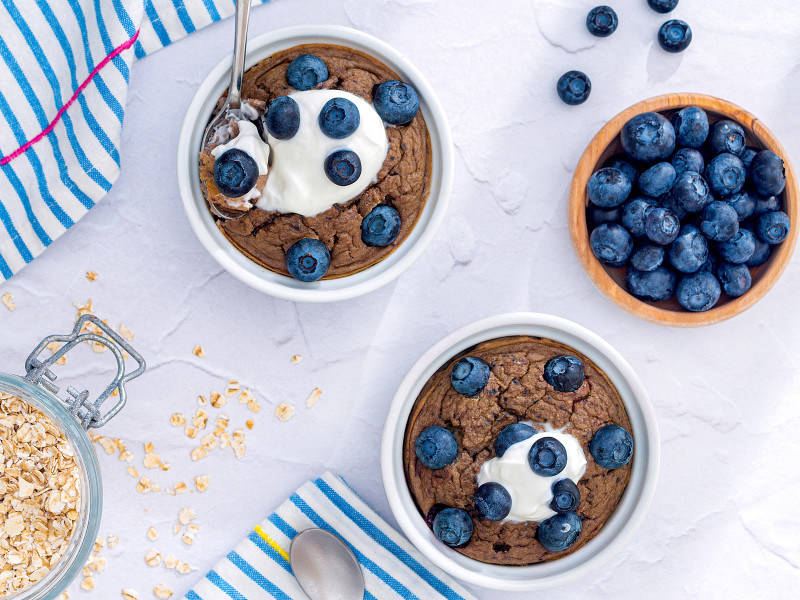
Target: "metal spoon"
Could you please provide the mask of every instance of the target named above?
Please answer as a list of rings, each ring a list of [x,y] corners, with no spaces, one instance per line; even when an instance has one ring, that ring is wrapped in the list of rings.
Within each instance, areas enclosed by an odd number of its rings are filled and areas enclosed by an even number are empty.
[[[208,125],[203,136],[201,148],[206,148],[208,144],[216,135],[218,130],[233,120],[239,120],[243,118],[241,110],[241,92],[244,67],[251,0],[236,0],[235,31],[233,61],[231,71],[231,78],[227,96],[224,105]],[[216,207],[213,203],[209,202],[208,204],[212,212],[222,219],[232,219],[241,216],[242,212],[228,213]]]
[[[365,590],[365,584],[360,565],[350,548],[337,536],[323,529],[313,528],[299,533],[292,541],[290,549],[290,562],[293,573],[300,586],[311,600],[362,600]]]

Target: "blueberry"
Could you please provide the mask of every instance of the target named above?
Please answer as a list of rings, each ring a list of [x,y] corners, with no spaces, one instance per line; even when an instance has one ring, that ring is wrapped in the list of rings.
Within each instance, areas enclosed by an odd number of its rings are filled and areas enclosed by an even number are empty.
[[[630,260],[630,265],[635,269],[646,272],[653,271],[664,263],[665,251],[663,246],[652,244],[643,244],[632,253]]]
[[[529,438],[537,433],[534,428],[524,423],[515,423],[504,428],[498,435],[494,443],[495,453],[497,457],[502,457],[510,446],[518,442]]]
[[[448,546],[455,547],[465,546],[469,541],[473,532],[473,523],[471,518],[467,512],[461,509],[455,508],[445,508],[438,512],[433,520],[433,531],[437,538]]]
[[[581,496],[576,484],[571,479],[562,479],[557,481],[552,485],[551,489],[553,497],[549,507],[558,513],[565,513],[575,511],[580,502]]]
[[[668,192],[672,187],[675,182],[677,176],[676,171],[672,164],[668,162],[661,162],[654,165],[642,173],[639,179],[639,188],[645,194],[652,197],[657,197]]]
[[[601,224],[610,223],[619,223],[622,215],[622,206],[619,206],[607,208],[599,207],[590,202],[587,211],[587,222],[590,229],[593,229]]]
[[[758,238],[771,245],[780,244],[785,240],[789,233],[790,229],[790,221],[788,215],[782,211],[772,211],[763,214],[759,217],[756,226],[756,233]]]
[[[749,267],[755,267],[764,264],[770,256],[772,246],[755,236],[754,238],[755,246],[754,251],[750,258],[744,263]]]
[[[678,4],[679,0],[647,0],[649,6],[653,10],[659,13],[665,14],[670,12],[676,8]]]
[[[618,153],[609,158],[603,165],[605,167],[614,168],[618,169],[627,175],[634,187],[637,184],[639,175],[638,167],[633,164],[624,154]]]
[[[590,201],[596,205],[604,208],[608,208],[620,205],[627,199],[630,193],[632,185],[631,180],[619,169],[604,167],[594,173],[589,179],[587,187],[587,193]]]
[[[592,35],[599,37],[606,37],[610,35],[617,29],[618,23],[618,18],[616,12],[609,6],[602,5],[594,8],[587,14],[586,24],[587,28]]]
[[[534,442],[529,451],[528,458],[529,465],[534,472],[544,477],[549,477],[557,475],[565,468],[568,458],[566,450],[563,445],[559,441],[552,437],[542,437]]]
[[[300,116],[299,107],[296,101],[289,96],[280,96],[272,101],[266,114],[264,120],[267,129],[274,138],[281,140],[292,138],[298,131],[300,124]]]
[[[400,81],[392,80],[379,85],[374,95],[373,106],[383,120],[387,123],[394,125],[406,125],[414,118],[419,109],[419,98],[415,89],[410,85]]]
[[[753,197],[748,191],[743,189],[733,195],[723,198],[723,201],[731,205],[736,212],[738,220],[742,221],[752,216],[755,209],[755,201]]]
[[[392,243],[397,237],[399,233],[401,225],[401,219],[399,213],[394,207],[387,205],[378,205],[372,209],[368,215],[364,218],[361,224],[361,236],[362,240],[366,245],[376,247],[385,247]]]
[[[748,267],[744,264],[733,264],[724,262],[717,268],[717,277],[725,292],[732,297],[738,297],[742,295],[750,289],[752,282],[750,273]]]
[[[633,250],[633,239],[625,228],[618,224],[611,223],[601,225],[594,229],[590,236],[590,244],[593,252],[598,259],[603,263],[613,267],[619,267],[624,266]]]
[[[695,312],[699,312],[709,310],[718,302],[721,292],[721,288],[719,282],[713,274],[707,271],[699,271],[699,272],[684,276],[678,284],[676,292],[677,299],[681,306],[690,311]]]
[[[456,362],[451,371],[451,383],[455,391],[465,396],[476,396],[485,388],[488,382],[490,373],[490,367],[485,361],[477,357],[468,356],[462,358]]]
[[[669,193],[670,198],[687,213],[701,211],[712,199],[708,185],[706,181],[699,173],[691,171],[686,171],[677,177],[676,181]]]
[[[749,230],[744,228],[740,228],[737,234],[729,240],[718,245],[718,252],[721,258],[726,261],[735,264],[745,263],[751,258],[755,250],[755,235]]]
[[[303,238],[292,245],[286,253],[286,266],[291,276],[301,281],[306,282],[316,281],[325,275],[330,265],[331,257],[328,249],[321,240],[310,238]]]
[[[706,239],[698,228],[690,224],[682,225],[679,235],[671,245],[669,251],[670,262],[675,269],[683,273],[692,273],[698,271],[703,265],[707,259],[709,250]]]
[[[672,243],[678,235],[680,230],[680,220],[671,210],[660,207],[654,207],[646,213],[645,220],[645,233],[648,239],[657,244],[666,245]]]
[[[702,108],[693,106],[683,108],[672,116],[672,123],[676,132],[676,140],[679,145],[690,148],[700,148],[707,139],[709,132],[709,121],[706,113]]]
[[[582,525],[581,519],[574,511],[561,514],[557,514],[540,523],[538,530],[538,537],[539,541],[545,549],[551,552],[557,552],[565,550],[575,543],[581,531]]]
[[[415,442],[415,451],[416,455],[422,464],[426,467],[435,470],[445,467],[456,459],[458,452],[458,446],[454,436],[448,429],[440,426],[429,426],[420,433]]]
[[[569,105],[577,105],[581,104],[587,100],[591,92],[591,82],[587,75],[580,71],[573,70],[565,73],[560,77],[557,83],[557,91],[558,95],[563,102]]]
[[[746,147],[743,151],[739,156],[748,171],[748,178],[750,175],[749,171],[753,160],[755,156],[759,151],[759,149],[752,147]]]
[[[701,152],[694,148],[681,148],[671,157],[671,162],[678,176],[685,172],[690,171],[698,173],[702,173],[705,165],[703,156]]]
[[[779,197],[774,195],[765,196],[757,195],[753,195],[755,204],[752,215],[754,217],[758,217],[767,212],[773,211],[781,209],[781,201]]]
[[[708,256],[700,271],[706,271],[711,273],[715,273],[719,261],[718,260],[715,253],[710,251]]]
[[[645,213],[652,207],[658,206],[658,202],[656,199],[644,196],[640,196],[627,201],[622,208],[622,224],[635,238],[640,238],[645,236]]]
[[[753,183],[758,193],[765,196],[781,194],[785,186],[785,172],[783,160],[776,154],[768,150],[763,150],[755,155],[752,161],[751,167]]]
[[[318,118],[319,127],[326,136],[336,139],[342,139],[348,137],[356,131],[360,123],[360,114],[356,105],[351,101],[345,98],[338,97],[331,99],[325,103],[320,112]]]
[[[506,488],[500,484],[495,482],[489,482],[480,486],[475,493],[474,505],[477,513],[481,516],[491,521],[501,521],[508,515],[511,509],[512,501],[510,494]]]
[[[607,469],[616,469],[625,466],[631,459],[633,452],[633,441],[630,433],[620,426],[613,424],[607,424],[600,428],[594,435],[590,443],[590,452],[596,463],[601,467]]]
[[[674,272],[662,266],[660,266],[650,272],[642,271],[632,267],[628,268],[626,274],[626,285],[628,290],[636,297],[644,300],[657,301],[666,300],[674,295],[676,286],[676,276]]]
[[[685,21],[674,19],[664,23],[659,30],[657,38],[661,48],[668,52],[673,53],[681,52],[689,46],[692,40],[692,31],[689,25]]]
[[[329,75],[328,70],[324,62],[315,56],[308,54],[302,54],[293,60],[288,67],[286,74],[287,82],[294,88],[301,91],[309,90],[326,81]]]
[[[355,183],[360,177],[362,170],[360,158],[355,152],[348,150],[337,150],[330,154],[325,160],[324,166],[325,172],[330,181],[339,186],[346,186]]]
[[[558,356],[549,360],[545,363],[543,375],[544,380],[557,391],[562,392],[572,392],[580,388],[584,381],[584,370],[582,364],[577,358],[570,356]]]
[[[214,164],[214,181],[220,192],[228,198],[237,198],[246,194],[256,185],[259,174],[256,162],[249,154],[239,149],[234,148],[226,151],[216,158]]]
[[[689,214],[678,202],[675,195],[672,190],[669,193],[665,194],[658,199],[659,206],[669,210],[682,222]]]
[[[700,226],[702,233],[712,241],[721,242],[726,242],[735,236],[739,229],[738,216],[733,206],[727,202],[717,201],[712,201],[703,211]]]
[[[743,128],[738,124],[730,120],[720,120],[713,124],[707,143],[709,151],[715,155],[725,153],[729,153],[739,156],[745,149],[746,140]]]
[[[636,160],[649,163],[668,159],[675,149],[675,130],[671,123],[659,113],[649,112],[634,116],[623,126],[620,136],[621,143],[626,154]]]
[[[735,193],[741,190],[745,182],[746,172],[743,164],[737,156],[729,153],[723,153],[714,157],[707,165],[704,173],[705,179],[711,188],[713,192],[719,196],[727,196]]]

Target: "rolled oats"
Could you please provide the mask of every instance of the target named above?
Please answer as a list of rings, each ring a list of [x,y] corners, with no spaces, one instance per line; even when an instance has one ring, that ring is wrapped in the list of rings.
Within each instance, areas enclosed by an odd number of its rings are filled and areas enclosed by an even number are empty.
[[[202,346],[198,345],[194,347],[192,351],[195,356],[202,358],[204,358],[206,355]]]
[[[224,407],[227,403],[227,398],[217,392],[212,392],[210,396],[210,402],[212,407],[216,408],[220,408]]]
[[[193,569],[192,568],[188,563],[184,562],[178,562],[175,568],[179,574],[186,574],[190,573]]]
[[[4,304],[9,311],[15,310],[16,306],[13,301],[13,295],[7,292],[0,296],[0,301]]]
[[[154,595],[160,600],[167,600],[173,595],[173,591],[164,584],[160,582],[153,590]]]
[[[303,357],[299,354],[298,354],[291,356],[290,362],[293,364],[297,364],[301,362]]]
[[[190,456],[193,461],[200,460],[208,456],[208,450],[203,446],[198,446],[191,451]]]
[[[148,566],[152,567],[156,567],[160,565],[162,561],[162,555],[158,551],[154,550],[149,550],[145,555],[145,561]]]
[[[179,516],[178,520],[181,525],[186,525],[192,521],[196,516],[195,511],[190,507],[185,507],[179,512]]]
[[[112,535],[108,536],[107,541],[109,550],[110,549],[112,549],[116,547],[120,541],[118,536],[112,534]]]
[[[91,282],[95,281],[98,276],[98,273],[94,271],[90,270],[91,271],[87,271],[85,277],[86,275],[87,280],[91,281]]]
[[[159,536],[158,532],[156,528],[151,526],[147,532],[147,538],[153,541],[157,540]]]
[[[306,400],[305,403],[308,408],[312,408],[319,400],[322,393],[322,391],[315,387],[310,394]]]
[[[187,425],[185,429],[185,435],[191,439],[197,438],[196,437],[198,433],[198,429],[195,427],[188,425]]]
[[[230,380],[227,385],[224,392],[226,397],[230,397],[236,394],[240,389],[240,383],[234,380]],[[240,401],[241,403],[241,398]]]
[[[93,590],[95,585],[93,576],[86,576],[80,584],[80,588],[84,590],[89,591]]]
[[[136,488],[137,492],[144,494],[149,493],[152,489],[152,483],[150,479],[146,477],[141,477],[137,483]]]
[[[183,482],[177,482],[175,485],[175,493],[179,495],[185,493],[187,490],[187,485]]]
[[[128,466],[126,469],[127,473],[131,476],[135,478],[139,478],[139,474],[136,468],[132,466]]]
[[[54,354],[60,349],[61,345],[58,341],[54,341],[47,344],[46,348],[50,350]],[[56,360],[56,364],[61,365],[66,364],[67,360],[66,354]]]
[[[99,553],[105,546],[105,539],[102,537],[97,537],[93,549],[94,553]]]
[[[181,413],[175,413],[170,417],[170,422],[172,426],[184,426],[186,423],[186,417]]]
[[[249,388],[244,388],[239,396],[238,400],[239,404],[248,404],[252,401],[254,401],[254,396]]]
[[[246,427],[249,429],[253,429],[254,425],[254,421],[252,419],[248,419],[245,423]]]
[[[136,591],[130,588],[123,588],[121,591],[121,595],[124,600],[138,600],[139,595]]]
[[[130,329],[128,328],[123,324],[121,324],[119,328],[119,333],[129,341],[133,340],[134,336]],[[90,309],[91,311],[91,300],[89,301]]]
[[[198,408],[192,420],[192,425],[196,428],[201,430],[205,428],[208,420],[208,413],[204,410]]]
[[[169,569],[175,569],[178,563],[177,557],[173,554],[167,554],[164,560],[165,567]]]
[[[202,476],[195,476],[195,485],[198,491],[203,492],[207,490],[210,482],[210,476],[206,475]]]
[[[291,405],[285,402],[282,402],[276,407],[275,412],[276,416],[283,422],[287,421],[293,417],[295,413],[295,408]]]
[[[208,406],[209,401],[208,400],[205,396],[199,395],[197,398],[197,403],[199,407],[204,407]]]
[[[215,437],[213,433],[209,433],[201,438],[201,443],[204,448],[209,451],[215,449],[218,445],[218,441],[216,437]]]

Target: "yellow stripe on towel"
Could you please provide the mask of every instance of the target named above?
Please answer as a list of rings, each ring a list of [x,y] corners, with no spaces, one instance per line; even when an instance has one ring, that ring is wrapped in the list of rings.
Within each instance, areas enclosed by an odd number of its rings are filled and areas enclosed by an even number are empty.
[[[263,530],[260,526],[256,526],[255,531],[263,540],[277,552],[288,562],[290,561],[289,555],[282,547]]]

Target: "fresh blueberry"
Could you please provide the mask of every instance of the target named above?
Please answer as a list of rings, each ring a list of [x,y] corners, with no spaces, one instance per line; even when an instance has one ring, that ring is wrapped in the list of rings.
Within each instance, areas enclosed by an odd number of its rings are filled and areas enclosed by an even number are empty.
[[[628,176],[633,186],[637,185],[639,174],[639,170],[624,154],[621,153],[614,155],[605,162],[604,167],[614,168],[618,169]]]
[[[355,152],[348,150],[337,150],[330,154],[326,159],[324,165],[325,172],[330,181],[339,186],[346,186],[355,183],[360,177],[362,170],[360,158]]]
[[[619,206],[607,208],[599,207],[590,202],[587,211],[587,222],[591,230],[602,224],[609,223],[619,223],[622,215],[622,206]]]
[[[228,198],[237,198],[247,193],[256,185],[259,174],[256,162],[249,154],[237,148],[234,148],[226,151],[216,158],[214,164],[214,181],[220,192]]]
[[[729,295],[733,297],[738,297],[742,295],[750,289],[752,283],[751,274],[746,264],[733,264],[724,262],[719,265],[717,272],[717,277],[724,291]]]
[[[663,264],[665,256],[665,251],[663,246],[646,243],[635,249],[630,258],[630,265],[636,270],[648,272],[654,270]]]
[[[552,485],[551,489],[553,497],[549,507],[558,513],[565,513],[575,511],[580,502],[581,496],[576,484],[571,479],[562,479],[557,481]]]
[[[698,173],[702,173],[705,165],[702,153],[698,150],[694,148],[681,148],[671,157],[671,162],[678,176],[685,172],[690,171]]]
[[[719,196],[727,196],[735,193],[741,190],[744,184],[746,175],[744,166],[738,157],[729,153],[723,153],[716,156],[710,161],[706,167],[704,175],[706,180],[713,192]]]
[[[275,138],[281,140],[292,138],[297,132],[300,126],[300,116],[299,107],[296,101],[289,96],[280,96],[272,101],[264,118],[265,125],[270,134]]]
[[[723,198],[723,201],[731,205],[737,213],[737,217],[739,221],[743,221],[752,216],[755,209],[755,201],[751,194],[747,190],[743,189],[733,195]]]
[[[648,239],[657,244],[666,245],[672,243],[678,235],[680,230],[680,219],[671,211],[661,207],[655,207],[646,212],[645,218],[645,233]]]
[[[392,80],[379,85],[374,95],[373,106],[383,120],[387,123],[394,125],[406,125],[414,118],[419,109],[419,98],[417,92],[412,86],[400,81]]]
[[[639,188],[645,194],[652,197],[657,197],[668,192],[672,187],[675,182],[677,176],[676,171],[672,164],[668,162],[661,162],[654,165],[642,173],[639,179]]]
[[[772,211],[763,214],[758,219],[756,226],[756,233],[758,238],[771,245],[779,244],[783,242],[789,234],[790,228],[790,221],[788,215],[782,211]]]
[[[577,358],[570,356],[558,356],[547,361],[544,367],[543,377],[546,382],[556,390],[562,392],[572,392],[580,388],[584,381],[584,370],[582,364]]]
[[[735,209],[731,204],[721,201],[713,201],[702,211],[702,220],[700,224],[700,229],[705,236],[712,241],[721,242],[726,242],[735,236],[739,229],[739,225],[738,216]]]
[[[474,505],[477,513],[481,516],[491,521],[501,521],[508,515],[511,509],[512,501],[510,494],[506,488],[500,484],[495,482],[489,482],[480,486],[475,493]]]
[[[613,267],[619,267],[624,266],[633,250],[633,240],[631,236],[625,228],[618,224],[611,223],[601,225],[594,229],[590,236],[590,245],[595,256],[603,263]]]
[[[594,8],[587,14],[586,25],[591,34],[598,37],[606,37],[610,35],[617,29],[618,23],[618,18],[616,12],[609,6],[602,5]]]
[[[458,446],[454,436],[448,429],[440,426],[429,426],[420,433],[415,442],[415,451],[416,455],[422,464],[426,467],[435,470],[445,467],[456,459],[458,452]]]
[[[607,424],[600,428],[594,435],[590,443],[590,452],[596,463],[601,467],[607,469],[615,469],[625,466],[631,460],[633,453],[633,440],[629,432],[616,424]]]
[[[755,235],[749,230],[744,228],[740,228],[737,234],[729,240],[718,245],[718,252],[721,258],[726,261],[735,264],[746,263],[752,256],[755,251]]]
[[[678,4],[679,0],[647,0],[649,6],[653,10],[659,13],[665,14],[670,12],[676,8]]]
[[[287,82],[294,88],[301,91],[309,90],[326,81],[329,75],[328,70],[324,62],[320,59],[310,54],[302,54],[293,60],[288,67],[286,74]]]
[[[549,477],[557,475],[565,468],[568,458],[565,447],[559,441],[552,437],[542,437],[535,441],[530,448],[528,456],[528,461],[531,468],[534,472],[544,477]]]
[[[612,168],[601,168],[592,175],[589,179],[587,187],[587,193],[590,201],[596,205],[604,208],[608,208],[620,205],[627,199],[630,193],[632,185],[631,180],[621,170]]]
[[[640,196],[627,201],[622,208],[622,224],[635,238],[640,238],[645,236],[645,226],[644,221],[647,210],[658,205],[658,201],[656,199],[644,196]]]
[[[316,281],[325,275],[330,265],[331,257],[328,249],[321,240],[310,238],[304,238],[291,245],[286,254],[286,263],[287,269],[292,277],[304,282]]]
[[[461,509],[455,508],[446,508],[439,511],[433,519],[433,531],[437,538],[448,546],[455,547],[460,547],[466,545],[469,541],[473,532],[473,523],[471,518],[467,512]]]
[[[750,170],[753,160],[755,156],[760,150],[756,148],[747,146],[744,150],[740,155],[740,158],[748,171],[748,178],[750,175]]]
[[[695,312],[699,312],[709,310],[718,302],[721,292],[721,288],[719,282],[713,274],[707,271],[699,271],[696,273],[690,274],[683,277],[678,284],[676,292],[676,297],[681,306],[690,311]]]
[[[659,206],[669,210],[682,222],[689,214],[678,202],[674,193],[670,189],[670,192],[661,196],[658,200]]]
[[[581,104],[587,100],[591,92],[591,82],[587,75],[580,71],[573,70],[565,73],[560,77],[557,83],[557,91],[558,95],[563,102],[569,105],[577,105]]]
[[[671,245],[669,251],[670,262],[675,269],[683,273],[692,273],[698,271],[704,264],[708,256],[708,244],[705,238],[699,229],[691,224],[682,225],[679,235]]]
[[[337,97],[330,100],[324,105],[319,114],[318,119],[319,127],[326,136],[336,139],[342,139],[347,137],[354,133],[360,124],[360,114],[356,105],[351,101],[345,98]]]
[[[662,266],[660,266],[651,271],[642,271],[632,267],[628,268],[626,274],[626,285],[628,290],[636,297],[644,300],[657,301],[666,300],[674,295],[676,286],[676,276],[674,272]]]
[[[758,217],[765,213],[781,209],[781,201],[779,197],[775,195],[763,196],[753,193],[753,198],[755,203],[752,215],[754,217]]]
[[[700,148],[707,139],[709,132],[709,123],[707,115],[702,108],[694,106],[690,106],[682,109],[672,116],[672,123],[676,132],[676,140],[679,145],[690,148]],[[702,172],[701,168],[698,172]]]
[[[657,38],[661,48],[668,52],[673,53],[681,52],[687,48],[692,40],[692,31],[689,25],[685,21],[674,19],[664,23],[659,30]]]
[[[677,177],[676,181],[669,193],[670,198],[687,213],[701,211],[713,199],[706,181],[699,173],[692,171],[686,171]]]
[[[510,446],[518,442],[529,438],[536,434],[535,429],[529,425],[524,423],[515,423],[504,428],[498,435],[494,443],[495,453],[497,457],[502,457]]]
[[[545,549],[551,552],[557,552],[565,550],[574,544],[580,534],[582,526],[581,518],[575,512],[568,512],[561,514],[557,514],[540,523],[538,530],[538,537],[539,541]]]
[[[708,140],[708,148],[712,154],[717,155],[717,154],[728,153],[738,156],[744,151],[746,142],[744,130],[740,125],[730,120],[720,120],[713,124]]]
[[[626,122],[620,134],[621,143],[626,154],[635,160],[650,163],[668,159],[675,149],[675,130],[671,123],[660,114],[652,112],[637,114]]]
[[[394,207],[387,205],[378,205],[364,218],[361,224],[361,236],[362,240],[366,245],[376,247],[384,247],[389,245],[396,239],[401,227],[401,219],[399,213]]]
[[[771,245],[761,240],[756,236],[754,238],[755,246],[754,251],[750,258],[744,263],[749,267],[755,267],[764,264],[771,255]]]
[[[780,194],[783,190],[785,186],[785,176],[784,161],[776,154],[768,150],[764,150],[757,153],[751,163],[752,180],[755,187],[759,194],[766,196]]]
[[[485,388],[488,382],[490,374],[490,367],[485,361],[477,357],[468,356],[460,359],[453,367],[451,373],[451,383],[455,391],[465,396],[476,396]]]

